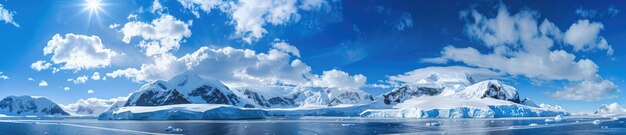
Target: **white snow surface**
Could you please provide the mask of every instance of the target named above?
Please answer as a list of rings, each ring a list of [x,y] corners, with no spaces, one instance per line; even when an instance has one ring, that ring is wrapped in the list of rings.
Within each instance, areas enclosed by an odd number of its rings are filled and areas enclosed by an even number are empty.
[[[605,115],[610,114],[626,114],[626,110],[617,103],[613,103],[609,104],[604,104],[599,107],[594,113],[595,114]]]
[[[421,96],[423,97],[414,98],[407,100],[388,109],[370,109],[366,110],[360,114],[363,117],[390,118],[489,118],[512,117],[541,117],[561,115],[566,116],[570,114],[561,110],[534,107],[518,104],[508,101],[489,98],[478,99],[472,98],[468,99],[462,98],[456,98],[448,96]]]
[[[59,105],[45,97],[37,96],[8,96],[3,99],[0,103],[0,114],[7,116],[39,116],[70,115],[62,109]]]
[[[98,119],[103,120],[195,120],[204,119],[215,120],[238,119],[261,119],[265,117],[266,113],[265,110],[249,108],[242,108],[230,105],[214,104],[179,104],[175,105],[155,106],[130,106],[118,108],[117,110],[111,111],[107,111],[101,114]]]

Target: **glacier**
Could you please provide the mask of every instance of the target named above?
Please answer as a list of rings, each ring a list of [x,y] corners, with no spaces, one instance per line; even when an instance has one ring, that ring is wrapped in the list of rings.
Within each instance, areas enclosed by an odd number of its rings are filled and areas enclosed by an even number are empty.
[[[175,105],[153,106],[138,106],[122,107],[117,109],[104,112],[97,118],[100,120],[213,120],[236,119],[263,119],[267,115],[265,111],[260,109],[246,108],[242,108],[230,105],[210,104],[179,104]]]

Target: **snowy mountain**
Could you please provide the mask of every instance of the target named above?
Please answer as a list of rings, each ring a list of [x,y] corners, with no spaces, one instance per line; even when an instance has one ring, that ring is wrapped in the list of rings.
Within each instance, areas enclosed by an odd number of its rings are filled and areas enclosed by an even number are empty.
[[[65,105],[61,105],[64,109],[67,113],[68,112],[74,116],[80,115],[91,116],[97,116],[109,108],[117,102],[120,101],[126,101],[125,97],[120,97],[118,98],[114,98],[106,100],[104,99],[91,98],[87,99],[80,99],[76,102],[71,104]]]
[[[463,90],[456,93],[451,96],[458,97],[469,99],[475,99],[490,98],[510,101],[516,103],[521,103],[518,92],[517,91],[514,87],[504,84],[502,82],[495,80],[486,80],[469,86]]]
[[[443,96],[451,95],[460,91],[464,89],[468,86],[474,83],[474,79],[464,73],[452,72],[443,73],[439,73],[432,73],[429,75],[414,82],[407,83],[403,86],[395,89],[390,92],[383,94],[383,99],[385,104],[391,104],[400,103],[406,100],[410,99],[414,97],[426,96],[445,95]]]
[[[58,116],[63,115],[69,115],[69,113],[65,112],[61,107],[52,101],[44,97],[28,96],[10,96],[5,98],[0,101],[0,113],[9,116],[33,116],[54,115]]]
[[[617,103],[613,103],[611,104],[604,104],[599,107],[594,113],[595,114],[619,114],[626,113],[626,110]]]
[[[475,83],[471,76],[461,73],[451,71],[449,72],[439,72],[428,75],[422,75],[424,78],[417,78],[415,82],[408,82],[403,86],[382,95],[382,102],[389,107],[372,107],[359,114],[363,117],[427,118],[485,118],[508,117],[530,117],[545,116],[568,115],[570,114],[559,108],[545,108],[541,107],[528,98],[521,100],[519,94],[515,88],[497,80],[486,80]]]
[[[131,94],[124,106],[158,106],[180,104],[221,104],[248,107],[254,107],[253,105],[244,102],[222,83],[216,80],[210,80],[204,79],[199,76],[193,71],[189,71],[182,74],[178,75],[167,81],[161,81],[161,80],[150,83],[143,86],[137,91]]]
[[[267,116],[351,116],[374,117],[415,118],[487,118],[510,117],[550,117],[558,115],[566,116],[571,114],[559,108],[545,107],[538,105],[528,98],[521,100],[519,94],[515,88],[496,80],[490,80],[475,82],[472,77],[462,73],[434,73],[386,93],[375,100],[371,95],[360,90],[343,90],[332,88],[308,87],[286,87],[279,90],[261,90],[254,88],[240,88],[230,89],[219,81],[202,79],[191,70],[166,81],[155,81],[145,85],[139,90],[131,94],[127,102],[118,101],[98,117],[100,119],[227,119],[256,118]]]

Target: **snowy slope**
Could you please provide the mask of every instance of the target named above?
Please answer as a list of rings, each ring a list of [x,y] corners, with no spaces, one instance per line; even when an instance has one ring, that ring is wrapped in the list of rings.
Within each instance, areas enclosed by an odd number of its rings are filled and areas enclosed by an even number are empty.
[[[8,96],[0,101],[0,114],[11,116],[35,116],[54,115],[58,116],[65,115],[65,116],[70,114],[65,112],[61,107],[52,101],[44,97],[30,96]]]
[[[458,72],[437,72],[426,75],[420,75],[423,77],[414,77],[417,79],[412,82],[407,82],[401,87],[395,89],[387,93],[383,94],[383,99],[386,104],[391,104],[400,103],[406,100],[410,99],[414,97],[427,96],[441,95],[445,96],[454,94],[465,89],[466,87],[475,83],[473,79],[469,76],[464,73]]]
[[[617,103],[613,103],[611,104],[604,104],[599,107],[594,113],[595,114],[602,114],[600,115],[609,114],[626,114],[626,110]]]
[[[242,103],[240,98],[235,95],[231,90],[222,83],[216,80],[203,79],[193,71],[188,71],[178,75],[167,81],[162,81],[160,80],[152,82],[143,86],[136,92],[132,93],[125,105],[126,106],[156,106],[180,104],[221,104],[250,107],[255,107],[247,103],[243,102]]]
[[[71,104],[65,105],[61,105],[65,111],[69,113],[73,116],[97,116],[109,108],[114,104],[119,101],[124,101],[127,99],[124,97],[120,97],[118,98],[114,98],[106,100],[104,99],[91,98],[87,99],[80,99],[76,102]]]
[[[511,102],[520,103],[521,101],[517,90],[513,87],[496,80],[486,80],[469,86],[463,90],[455,93],[450,96],[463,98],[468,99],[475,99],[490,98],[511,101]]]
[[[101,120],[196,120],[200,119],[209,120],[244,119],[261,119],[265,117],[266,113],[264,110],[249,108],[243,108],[231,105],[209,104],[178,104],[176,105],[154,106],[134,106],[122,107],[112,111],[108,111],[100,115],[98,119]]]
[[[398,104],[389,109],[370,109],[366,110],[360,114],[363,117],[388,118],[489,118],[512,117],[538,117],[562,115],[567,116],[570,114],[561,110],[542,108],[527,106],[508,101],[489,98],[478,99],[474,98],[464,99],[466,98],[456,98],[448,96],[422,96],[424,97],[414,98]]]

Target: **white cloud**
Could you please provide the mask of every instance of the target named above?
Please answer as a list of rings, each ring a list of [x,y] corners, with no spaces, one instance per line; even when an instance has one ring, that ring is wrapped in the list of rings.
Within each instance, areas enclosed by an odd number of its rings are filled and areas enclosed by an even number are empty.
[[[92,80],[100,80],[101,78],[99,72],[94,72],[92,76],[91,77]]]
[[[565,31],[564,41],[569,44],[573,46],[574,51],[584,51],[596,49],[607,50],[609,55],[611,55],[613,51],[612,47],[611,47],[603,37],[599,36],[599,32],[604,28],[603,24],[596,22],[591,22],[588,20],[580,20],[576,23],[572,24],[566,32]]]
[[[587,80],[580,82],[571,84],[567,86],[562,90],[547,94],[556,99],[567,100],[576,100],[589,101],[593,101],[612,98],[616,97],[618,91],[617,86],[610,81],[606,80],[594,81]]]
[[[183,38],[190,37],[192,33],[189,28],[192,24],[191,20],[190,22],[185,22],[178,20],[172,16],[167,14],[163,14],[158,18],[149,23],[137,21],[127,22],[120,30],[124,35],[122,42],[129,43],[133,37],[140,37],[144,39],[139,42],[139,46],[143,48],[147,56],[152,56],[154,55],[167,53],[173,50],[177,50],[182,42]]]
[[[406,84],[417,84],[421,80],[428,77],[432,74],[437,74],[440,76],[447,76],[452,79],[460,77],[470,77],[476,81],[480,81],[482,80],[500,78],[504,74],[492,71],[488,69],[480,68],[475,68],[459,66],[449,66],[447,67],[430,67],[422,68],[411,71],[398,75],[393,76],[389,76],[389,83],[396,86],[400,86]]]
[[[77,79],[68,78],[67,81],[69,82],[73,82],[75,84],[85,83],[88,79],[88,77],[84,75],[82,76],[75,78]]]
[[[181,57],[177,57],[170,55],[164,55],[155,57],[154,61],[143,64],[138,68],[130,68],[118,70],[106,74],[109,78],[126,77],[138,82],[157,80],[166,80],[177,74],[184,72],[188,70],[193,70],[205,78],[220,80],[230,87],[251,87],[258,88],[262,87],[295,86],[334,87],[345,89],[357,89],[365,85],[365,81],[366,77],[362,75],[348,75],[347,73],[337,70],[326,71],[321,75],[313,75],[309,66],[298,59],[295,55],[291,55],[287,52],[273,48],[266,53],[258,53],[253,50],[245,49],[238,49],[230,47],[217,48],[202,47],[196,51],[185,55]],[[295,47],[291,49],[298,50]]]
[[[491,54],[482,54],[476,49],[470,47],[466,48],[459,48],[448,46],[443,49],[442,53],[442,57],[448,59],[464,63],[471,66],[475,66],[485,68],[498,70],[514,76],[518,75],[545,80],[566,80],[577,81],[595,78],[599,67],[592,61],[588,59],[574,60],[576,59],[575,55],[566,52],[562,50],[556,50],[545,54],[519,53],[514,57],[507,57]]]
[[[78,35],[71,33],[65,35],[65,38],[59,34],[55,34],[44,49],[44,55],[53,54],[51,61],[55,64],[60,64],[64,65],[59,69],[79,70],[83,69],[87,69],[100,68],[108,66],[111,64],[111,59],[118,54],[110,49],[105,48],[98,36],[92,36]]]
[[[47,62],[44,60],[38,60],[40,61],[36,61],[36,62],[31,64],[31,68],[38,71],[44,70],[49,68],[53,65],[52,64]]]
[[[466,33],[472,38],[479,41],[489,48],[489,53],[483,53],[473,47],[461,48],[450,46],[444,47],[441,53],[442,57],[422,59],[423,62],[431,62],[444,63],[448,61],[462,62],[467,65],[497,71],[514,76],[522,76],[543,81],[566,80],[573,84],[570,86],[581,85],[589,85],[590,81],[598,82],[603,80],[597,73],[599,67],[591,59],[579,58],[577,59],[575,55],[565,50],[557,49],[553,50],[555,43],[565,43],[572,44],[574,51],[585,51],[594,49],[607,50],[609,54],[612,53],[612,49],[608,44],[604,38],[598,36],[599,30],[603,28],[601,23],[590,23],[586,20],[582,20],[572,25],[565,34],[561,32],[555,24],[545,19],[539,23],[539,13],[527,9],[523,9],[517,13],[512,15],[508,11],[505,5],[501,5],[496,16],[492,18],[484,15],[475,10],[465,11],[461,12],[461,18],[468,22],[466,25]],[[565,91],[576,94],[582,94],[582,89],[576,89],[572,87],[568,87]],[[614,91],[614,87],[607,87]],[[588,83],[586,84],[576,84],[578,83]]]
[[[114,23],[110,25],[109,26],[110,29],[115,29],[119,27],[121,25],[117,23]]]
[[[214,8],[218,8],[223,12],[229,14],[235,27],[235,32],[233,37],[240,38],[244,41],[249,44],[263,37],[268,31],[263,27],[268,23],[272,25],[283,25],[292,21],[297,23],[300,19],[300,14],[298,14],[298,10],[307,11],[312,11],[321,9],[328,2],[321,0],[304,0],[300,1],[294,0],[245,0],[224,2],[216,0],[210,0],[206,1],[198,0],[178,0],[185,8],[190,10],[197,17],[199,17],[199,9],[208,13]],[[302,5],[296,5],[300,3]]]
[[[43,80],[42,79],[38,85],[40,87],[44,87],[48,86],[48,83],[45,81]]]
[[[11,78],[7,77],[9,76],[4,75],[4,72],[0,72],[0,79],[6,80]]]
[[[300,57],[300,53],[298,49],[296,47],[292,46],[287,43],[283,42],[275,42],[277,43],[273,43],[273,48],[278,49],[278,50],[293,54],[294,55],[298,57]]]
[[[64,91],[69,91],[71,89],[68,87],[64,87],[64,89],[63,87]]]
[[[15,22],[13,17],[16,13],[14,11],[10,11],[4,8],[4,7],[1,3],[0,6],[0,21],[4,21],[5,23],[14,25],[14,26],[19,28],[20,26],[19,24]]]
[[[318,87],[324,87],[337,88],[341,90],[358,90],[362,87],[365,86],[366,81],[366,77],[363,75],[359,74],[351,76],[347,73],[339,70],[333,69],[334,70],[324,71],[321,76],[315,75],[315,78],[313,78],[309,81],[307,85],[309,86]]]
[[[150,12],[154,14],[155,13],[161,13],[164,9],[164,8],[159,1],[160,0],[154,0],[153,3],[153,4],[150,9]]]
[[[138,19],[138,15],[136,14],[129,14],[127,18],[129,20],[137,20]]]
[[[96,92],[93,90],[88,90],[87,92],[88,94],[92,94]]]
[[[26,79],[29,81],[36,81],[34,79],[29,77],[29,78]]]

